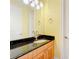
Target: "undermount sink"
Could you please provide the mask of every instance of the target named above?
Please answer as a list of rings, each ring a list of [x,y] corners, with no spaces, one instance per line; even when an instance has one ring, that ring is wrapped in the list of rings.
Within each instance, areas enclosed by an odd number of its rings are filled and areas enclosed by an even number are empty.
[[[47,40],[36,40],[38,41],[34,41],[34,43],[43,43],[49,41]]]

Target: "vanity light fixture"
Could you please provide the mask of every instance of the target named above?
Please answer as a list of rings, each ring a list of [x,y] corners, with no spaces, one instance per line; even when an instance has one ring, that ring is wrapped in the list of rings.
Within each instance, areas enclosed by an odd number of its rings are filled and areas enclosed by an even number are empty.
[[[28,5],[29,4],[32,6],[30,7],[35,7],[37,10],[43,7],[43,3],[38,1],[39,0],[23,0],[24,4]]]
[[[33,7],[35,7],[35,5],[34,0],[33,3],[32,1],[30,5]]]
[[[35,0],[23,0],[23,3],[27,5],[31,3],[33,3],[31,2]]]
[[[37,10],[43,7],[43,3],[39,3],[36,7]]]
[[[37,0],[33,0],[30,4],[32,7],[36,7],[39,3],[39,1]]]
[[[29,0],[23,0],[24,4],[28,5],[29,4]]]
[[[34,0],[34,1],[36,5],[40,2],[38,0]]]
[[[40,6],[41,7],[43,7],[43,3],[41,1]]]
[[[40,9],[40,5],[37,5],[36,8],[37,10]]]
[[[29,0],[29,2],[32,2],[34,0]]]

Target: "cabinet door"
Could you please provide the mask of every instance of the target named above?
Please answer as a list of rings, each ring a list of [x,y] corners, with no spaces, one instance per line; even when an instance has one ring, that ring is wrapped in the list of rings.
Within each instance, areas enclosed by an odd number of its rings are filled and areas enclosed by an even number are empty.
[[[54,49],[52,45],[51,47],[49,47],[47,51],[48,59],[54,59]]]
[[[28,54],[27,54],[23,56],[18,58],[19,59],[32,59],[32,54],[30,53]]]
[[[47,48],[44,52],[44,59],[48,59],[48,53]]]
[[[44,59],[44,53],[41,52],[41,53],[34,57],[32,58],[35,59]]]

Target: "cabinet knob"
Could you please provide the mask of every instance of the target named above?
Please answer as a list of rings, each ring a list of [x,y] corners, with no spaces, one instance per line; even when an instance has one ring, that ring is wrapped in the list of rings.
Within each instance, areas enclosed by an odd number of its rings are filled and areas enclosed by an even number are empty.
[[[66,36],[63,37],[66,39],[68,39],[68,37]]]

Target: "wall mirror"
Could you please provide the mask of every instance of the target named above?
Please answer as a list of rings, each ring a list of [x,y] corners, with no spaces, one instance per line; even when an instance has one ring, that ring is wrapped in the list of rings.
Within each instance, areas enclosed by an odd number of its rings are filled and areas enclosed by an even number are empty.
[[[44,20],[43,15],[44,17],[44,12],[42,11],[41,13],[41,10],[43,10],[43,5],[44,7],[43,2],[44,1],[38,0],[10,0],[10,31],[11,37],[10,38],[11,42],[13,40],[18,40],[24,38],[32,37],[38,35],[39,34],[43,34],[44,32]]]

